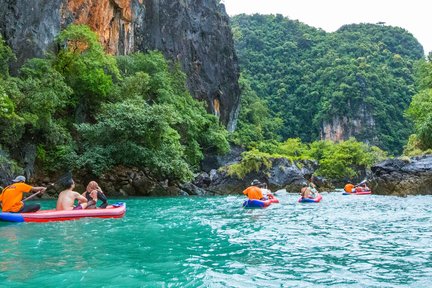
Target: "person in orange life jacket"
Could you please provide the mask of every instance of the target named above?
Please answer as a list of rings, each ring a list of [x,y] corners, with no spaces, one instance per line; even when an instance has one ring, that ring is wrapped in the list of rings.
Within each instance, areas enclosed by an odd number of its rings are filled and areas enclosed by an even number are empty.
[[[5,212],[20,213],[35,212],[40,209],[40,204],[28,204],[22,201],[23,197],[23,193],[28,193],[33,192],[44,193],[47,187],[34,187],[29,185],[25,183],[26,179],[24,176],[17,176],[12,182],[12,184],[3,189],[2,193],[0,195],[0,201],[2,204],[2,211]]]
[[[355,192],[355,187],[352,182],[348,181],[346,185],[344,187],[344,191],[348,193],[352,193]]]
[[[252,181],[251,186],[250,186],[243,191],[243,194],[247,196],[249,200],[265,200],[273,198],[273,196],[270,192],[267,196],[268,196],[268,198],[263,195],[262,187],[263,189],[265,185],[259,181],[255,179],[255,180]]]

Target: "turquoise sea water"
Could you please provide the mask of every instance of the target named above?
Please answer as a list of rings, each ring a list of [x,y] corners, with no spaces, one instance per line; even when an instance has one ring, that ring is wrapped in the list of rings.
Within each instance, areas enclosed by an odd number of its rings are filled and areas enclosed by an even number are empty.
[[[243,197],[235,196],[204,198],[197,197],[181,198],[151,198],[125,199],[128,211],[123,219],[83,219],[75,221],[44,223],[0,223],[0,287],[328,287],[432,287],[432,196],[416,196],[404,198],[377,196],[344,196],[339,193],[325,194],[321,203],[295,203],[299,195],[277,192],[281,203],[261,210],[246,210],[241,208]],[[42,202],[43,208],[53,208],[55,201]]]

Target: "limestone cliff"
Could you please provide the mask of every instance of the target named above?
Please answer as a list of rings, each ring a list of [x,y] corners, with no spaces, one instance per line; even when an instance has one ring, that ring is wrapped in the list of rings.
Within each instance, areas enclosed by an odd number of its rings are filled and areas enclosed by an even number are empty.
[[[365,142],[369,142],[375,146],[377,143],[377,136],[375,130],[375,120],[370,111],[369,112],[365,105],[361,105],[358,112],[346,115],[335,115],[332,119],[322,122],[320,132],[320,139],[336,141],[346,140],[352,136]]]
[[[218,0],[31,0],[1,0],[0,5],[0,33],[18,56],[13,70],[23,64],[26,59],[34,57],[42,57],[47,50],[54,49],[53,40],[63,28],[72,23],[87,24],[97,33],[107,52],[116,55],[122,55],[137,51],[160,50],[169,58],[179,61],[188,76],[188,85],[191,92],[196,98],[207,102],[208,111],[220,117],[221,121],[230,130],[234,129],[238,111],[240,90],[238,84],[239,70],[227,14],[223,4],[218,4]]]

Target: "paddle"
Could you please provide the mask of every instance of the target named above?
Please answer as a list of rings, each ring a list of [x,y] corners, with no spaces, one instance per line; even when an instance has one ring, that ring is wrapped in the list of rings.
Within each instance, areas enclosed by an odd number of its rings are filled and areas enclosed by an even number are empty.
[[[354,186],[356,187],[360,186],[366,183],[368,181],[365,179],[363,180],[359,183]]]
[[[365,179],[356,185],[355,186],[355,187],[359,187],[364,185],[366,186],[366,190],[365,188],[364,191],[370,191],[370,188],[365,185],[367,182],[367,179]],[[361,188],[363,189],[363,187]]]
[[[55,182],[48,185],[49,186],[44,188],[46,189],[43,189],[33,194],[28,197],[27,197],[22,200],[23,202],[29,200],[42,193],[45,192],[48,187],[53,187],[61,181],[64,181],[65,179],[72,178],[72,176],[71,172],[66,172],[66,174],[65,174],[61,177]]]
[[[22,200],[23,202],[31,199],[38,195],[46,190],[46,188],[44,189],[39,191],[33,194],[28,197],[27,197]],[[53,185],[52,183],[51,185]]]

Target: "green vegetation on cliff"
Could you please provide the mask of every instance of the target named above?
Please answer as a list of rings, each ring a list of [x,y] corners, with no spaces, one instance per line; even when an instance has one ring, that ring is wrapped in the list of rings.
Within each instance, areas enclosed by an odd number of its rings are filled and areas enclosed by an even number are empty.
[[[0,146],[14,158],[26,147],[34,147],[37,167],[43,171],[55,171],[61,169],[84,169],[97,175],[117,165],[140,167],[157,179],[184,180],[189,179],[203,157],[203,152],[225,153],[228,149],[227,132],[218,122],[216,117],[207,113],[202,103],[193,99],[186,87],[186,78],[176,63],[169,63],[160,52],[140,53],[116,58],[105,53],[95,34],[85,25],[71,25],[56,38],[60,49],[45,59],[31,59],[20,69],[18,77],[10,77],[6,65],[14,58],[12,51],[0,40],[0,132]]]
[[[418,85],[419,89],[418,93],[414,96],[409,108],[407,111],[407,116],[414,121],[415,128],[415,133],[410,136],[408,143],[405,148],[404,154],[411,156],[428,153],[428,154],[432,154],[432,54],[430,54],[427,60],[421,62],[418,67]]]
[[[327,33],[322,30],[308,26],[298,21],[293,21],[280,15],[256,15],[239,15],[232,18],[233,31],[238,55],[244,78],[248,79],[252,90],[268,105],[271,117],[282,121],[282,125],[277,127],[265,126],[260,130],[268,130],[284,139],[299,137],[304,141],[311,142],[322,138],[327,130],[340,127],[343,131],[343,139],[353,136],[362,141],[368,142],[394,154],[400,153],[413,128],[403,115],[416,91],[414,84],[414,63],[423,57],[423,49],[416,39],[402,28],[371,24],[356,24],[344,26],[334,33]],[[241,123],[248,118],[239,118],[239,128],[248,131],[238,131],[239,136],[254,132],[252,128]]]
[[[338,143],[322,140],[313,142],[309,144],[304,143],[298,138],[292,138],[280,143],[275,142],[268,145],[263,145],[259,148],[252,149],[243,153],[241,162],[232,165],[228,167],[228,173],[237,177],[242,178],[249,173],[254,171],[265,170],[271,167],[271,159],[278,158],[285,158],[301,166],[301,160],[312,160],[317,161],[319,168],[314,174],[318,176],[323,176],[331,180],[351,179],[359,176],[359,171],[363,171],[378,162],[383,160],[387,157],[387,153],[375,146],[370,146],[351,138],[346,141],[342,141]]]
[[[370,24],[348,25],[331,34],[280,16],[240,15],[233,18],[233,30],[243,71],[240,83],[242,90],[241,107],[237,130],[229,136],[233,143],[249,148],[241,162],[230,167],[228,171],[241,177],[253,170],[269,167],[271,158],[283,157],[292,161],[316,160],[320,166],[317,174],[333,179],[351,178],[356,176],[358,170],[369,166],[386,154],[378,148],[361,142],[369,142],[391,153],[398,153],[412,131],[403,114],[416,90],[414,86],[413,66],[423,53],[417,41],[403,29]],[[186,77],[177,64],[167,61],[160,52],[139,53],[126,56],[114,57],[105,53],[96,36],[86,25],[71,25],[56,38],[59,50],[44,59],[31,59],[22,66],[16,78],[9,75],[8,64],[14,60],[14,54],[0,38],[0,148],[2,161],[18,172],[20,168],[14,160],[34,157],[39,171],[47,172],[65,169],[81,169],[97,175],[119,165],[138,167],[157,179],[188,180],[198,168],[204,152],[221,153],[228,151],[227,132],[218,122],[216,117],[207,113],[202,103],[193,99],[186,87]],[[416,130],[407,147],[432,148],[432,118],[430,114],[431,68],[430,60],[421,65],[420,89],[407,113],[413,119]],[[341,122],[345,137],[354,136],[362,143],[348,137],[338,143],[320,140],[326,126],[331,127]]]

